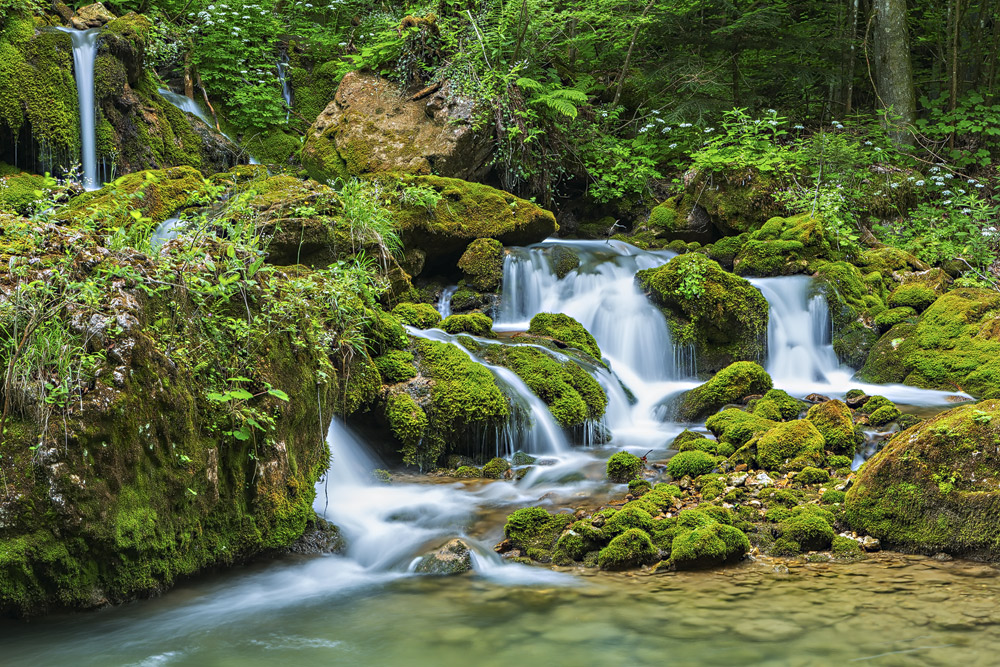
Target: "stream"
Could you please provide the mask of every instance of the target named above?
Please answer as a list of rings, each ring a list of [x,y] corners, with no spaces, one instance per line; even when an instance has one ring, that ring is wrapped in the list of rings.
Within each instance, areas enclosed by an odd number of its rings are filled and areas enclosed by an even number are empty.
[[[496,331],[523,331],[536,312],[563,312],[579,320],[596,338],[609,366],[588,368],[609,394],[609,406],[601,427],[612,437],[606,446],[568,441],[543,404],[511,371],[488,364],[463,348],[472,359],[487,366],[513,404],[511,423],[493,441],[480,443],[481,455],[509,455],[518,449],[544,459],[519,481],[462,480],[401,473],[388,485],[377,483],[370,472],[386,465],[339,419],[330,424],[331,469],[317,489],[316,511],[341,528],[348,547],[342,555],[293,556],[187,580],[159,598],[89,613],[48,617],[30,622],[0,622],[1,664],[158,665],[344,664],[349,665],[486,665],[733,664],[804,665],[865,662],[896,665],[989,664],[1000,647],[1000,583],[992,566],[887,553],[853,564],[755,561],[704,572],[610,574],[593,570],[536,567],[504,562],[493,552],[508,512],[536,504],[555,512],[598,506],[626,490],[604,479],[604,460],[621,448],[662,460],[675,434],[692,425],[669,421],[669,400],[698,383],[692,350],[673,346],[665,319],[635,285],[634,272],[670,262],[673,252],[645,252],[622,242],[550,241],[526,248],[510,249]],[[900,386],[867,386],[850,381],[854,371],[839,364],[830,342],[830,321],[822,297],[813,296],[808,276],[752,279],[771,305],[766,365],[777,386],[799,397],[816,392],[839,398],[854,386],[887,396],[908,411],[945,409],[952,394]],[[413,574],[416,559],[457,536],[472,546],[474,571],[468,576],[438,578]],[[559,279],[552,265],[552,248],[568,244],[581,258],[580,266]],[[407,330],[410,335],[458,345],[456,338],[441,330]],[[453,288],[437,307],[447,312]],[[481,344],[514,344],[505,340],[478,339]]]

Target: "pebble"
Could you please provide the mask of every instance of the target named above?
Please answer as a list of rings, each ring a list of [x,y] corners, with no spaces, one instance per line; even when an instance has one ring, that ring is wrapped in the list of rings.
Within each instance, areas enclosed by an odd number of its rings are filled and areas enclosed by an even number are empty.
[[[864,536],[861,541],[861,545],[864,550],[868,552],[872,552],[879,551],[881,548],[880,541],[876,538],[869,536]]]

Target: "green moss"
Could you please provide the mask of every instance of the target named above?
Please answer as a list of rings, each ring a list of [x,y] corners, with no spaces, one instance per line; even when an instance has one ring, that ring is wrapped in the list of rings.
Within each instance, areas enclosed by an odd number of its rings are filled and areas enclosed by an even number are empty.
[[[856,559],[862,557],[864,554],[860,544],[853,538],[836,535],[832,541],[831,551],[835,557],[845,559]]]
[[[408,343],[408,339],[399,321],[392,315],[386,313],[378,307],[365,309],[362,330],[366,337],[366,344],[372,354],[384,354],[392,350],[405,348]]]
[[[795,542],[804,550],[822,550],[830,547],[835,534],[832,527],[823,517],[816,514],[801,512],[786,519],[778,525],[778,530],[782,538]]]
[[[559,538],[553,552],[552,561],[559,565],[571,565],[586,558],[588,554],[593,553],[596,557],[596,552],[608,541],[604,539],[602,531],[593,527],[588,519],[573,523]]]
[[[681,513],[678,522],[680,529],[672,541],[670,561],[678,569],[695,569],[715,566],[740,560],[750,549],[750,544],[746,534],[734,526],[723,523],[707,514],[694,510],[687,510]],[[699,512],[699,516],[693,516],[691,512]]]
[[[486,291],[495,291],[499,289],[503,275],[504,248],[499,241],[489,238],[479,238],[470,243],[458,262],[458,267],[463,271],[465,280],[477,290]]]
[[[674,499],[679,498],[681,494],[680,490],[676,485],[659,483],[654,486],[639,498],[628,503],[623,507],[634,507],[642,509],[652,516],[655,516],[673,507]]]
[[[511,459],[512,465],[518,466],[533,465],[537,460],[535,457],[523,452],[519,451],[514,453]]]
[[[640,271],[637,275],[638,283],[661,309],[666,317],[676,344],[694,346],[698,367],[708,372],[717,371],[736,361],[747,361],[763,357],[768,317],[768,304],[763,295],[746,280],[723,270],[717,263],[698,253],[689,253],[675,258],[659,268]]]
[[[831,250],[820,219],[809,214],[803,214],[790,218],[771,218],[759,229],[750,233],[748,239],[734,260],[734,270],[741,275],[769,276],[790,274],[803,272],[811,260],[829,256]]]
[[[807,418],[823,436],[826,448],[840,454],[853,454],[864,441],[863,433],[854,425],[852,413],[849,407],[841,401],[835,399],[811,406],[807,414]]]
[[[99,190],[84,193],[73,199],[59,218],[66,220],[87,217],[107,228],[144,224],[152,231],[155,226],[184,207],[201,202],[206,193],[206,182],[200,173],[194,168],[182,166],[167,169],[136,172],[121,177]],[[135,211],[149,221],[141,223],[130,214]]]
[[[777,389],[771,389],[760,399],[754,402],[752,406],[748,407],[748,411],[760,418],[775,421],[786,421],[797,418],[805,406],[803,402],[790,396],[787,392]]]
[[[725,486],[723,482],[719,480],[714,480],[702,486],[701,491],[702,500],[712,500],[722,495],[725,491]]]
[[[936,301],[938,297],[937,293],[932,289],[920,283],[913,283],[909,284],[904,284],[896,288],[888,297],[888,304],[890,308],[896,308],[907,307],[911,308],[918,313],[922,312]]]
[[[602,532],[606,538],[611,538],[620,535],[631,529],[639,529],[647,533],[651,531],[653,527],[652,515],[640,507],[627,505],[606,520],[602,528]]]
[[[404,350],[391,350],[385,354],[373,359],[384,384],[394,384],[414,378],[417,374],[414,365],[414,357],[412,353]]]
[[[809,420],[799,420],[797,421],[779,423],[756,440],[756,459],[761,467],[770,470],[786,467],[793,470],[816,465],[822,461],[824,445],[823,436]]]
[[[571,247],[564,245],[555,245],[546,250],[556,276],[561,279],[580,266],[580,258],[576,251]]]
[[[652,484],[646,480],[642,479],[633,479],[628,482],[628,486],[629,494],[636,498],[640,497],[649,492],[652,488]]]
[[[680,479],[685,476],[696,476],[706,474],[712,471],[716,466],[715,458],[711,455],[703,451],[697,450],[691,451],[681,452],[673,456],[667,463],[667,470],[670,475],[676,479]]]
[[[845,492],[831,489],[823,493],[820,501],[824,504],[844,504],[846,496]]]
[[[501,479],[507,471],[511,468],[510,463],[503,459],[498,457],[490,460],[482,469],[482,476],[491,479]]]
[[[461,478],[478,478],[484,476],[482,470],[473,466],[464,465],[457,468],[454,476]]]
[[[744,361],[731,364],[719,372],[707,382],[685,393],[682,398],[678,411],[681,420],[694,421],[709,415],[725,405],[736,402],[747,396],[755,394],[764,394],[772,388],[772,382],[770,377],[758,363]]]
[[[488,337],[493,335],[492,330],[493,323],[492,319],[481,313],[468,313],[451,315],[440,322],[440,328],[448,333],[455,334],[466,333],[478,336]]]
[[[642,530],[633,528],[614,538],[605,548],[600,550],[598,557],[598,563],[601,568],[607,570],[619,570],[637,567],[652,562],[657,557],[658,551],[652,543],[648,534]]]
[[[572,347],[576,348],[588,354],[595,359],[601,360],[601,352],[594,337],[577,321],[571,317],[563,314],[539,313],[532,318],[527,332],[534,335],[548,337]]]
[[[607,405],[607,396],[597,381],[574,361],[564,363],[536,348],[525,346],[492,345],[481,352],[486,361],[507,367],[520,377],[531,390],[547,405],[556,421],[564,427],[580,426],[588,421],[598,420],[603,416]]]
[[[687,442],[697,440],[704,438],[703,434],[686,429],[676,436],[672,442],[670,448],[681,451],[681,447]]]
[[[428,418],[423,409],[407,393],[394,393],[389,396],[386,403],[385,415],[393,434],[402,445],[404,453],[415,452],[418,445],[425,435],[428,428]]]
[[[0,209],[20,214],[29,213],[35,202],[39,200],[46,187],[46,177],[24,173],[16,173],[0,178]]]
[[[742,249],[747,240],[749,235],[745,233],[739,235],[726,237],[705,247],[705,251],[709,257],[717,262],[724,267],[732,268],[735,259]]]
[[[643,463],[640,458],[626,451],[621,451],[612,455],[608,460],[606,466],[606,473],[609,480],[616,483],[628,483],[634,480],[643,469]]]
[[[869,415],[869,424],[877,427],[887,425],[901,416],[901,412],[893,405],[889,406],[884,406],[873,412]]]
[[[877,329],[880,333],[884,333],[896,325],[901,323],[914,321],[918,313],[911,307],[907,306],[892,308],[881,313],[875,317],[874,323]]]
[[[775,422],[736,408],[728,408],[713,415],[706,420],[706,426],[721,442],[725,442],[736,448],[740,448],[756,436],[764,433],[774,426]]]
[[[805,467],[795,475],[795,481],[805,485],[824,484],[830,481],[830,476],[828,472],[820,468],[812,467]]]
[[[504,535],[514,547],[521,550],[527,557],[540,562],[550,562],[553,549],[564,528],[573,522],[573,516],[569,514],[552,514],[541,508],[522,508],[508,516],[504,529]]]
[[[396,317],[402,323],[421,329],[428,329],[434,327],[441,321],[441,317],[439,313],[432,305],[424,303],[401,303],[392,308],[392,315]]]
[[[679,450],[681,452],[692,451],[697,450],[706,452],[713,455],[728,457],[734,453],[735,449],[730,443],[714,441],[707,438],[700,438],[696,440],[689,440],[680,445]]]
[[[775,541],[770,550],[771,556],[783,556],[787,557],[794,556],[801,554],[803,550],[799,543],[787,538],[783,537]]]

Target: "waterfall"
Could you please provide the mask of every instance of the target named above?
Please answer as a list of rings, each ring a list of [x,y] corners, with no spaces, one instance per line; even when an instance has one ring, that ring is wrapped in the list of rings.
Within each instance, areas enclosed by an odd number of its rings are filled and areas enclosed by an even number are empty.
[[[414,337],[452,344],[469,356],[472,360],[490,370],[502,391],[511,401],[512,415],[507,427],[500,432],[496,448],[496,456],[509,455],[518,450],[534,455],[545,454],[565,454],[571,450],[562,427],[556,422],[546,404],[511,369],[487,363],[458,342],[458,337],[438,329],[420,330],[406,326],[407,333]],[[480,342],[492,342],[485,339],[472,338]]]
[[[83,186],[88,190],[94,190],[100,187],[97,168],[96,149],[96,111],[94,87],[94,65],[96,57],[99,29],[95,28],[82,31],[68,28],[58,28],[70,35],[73,47],[74,69],[78,95],[81,147],[81,160],[83,172]]]
[[[282,94],[286,107],[286,123],[289,121],[291,108],[292,108],[292,95],[290,86],[287,79],[286,71],[288,63],[285,61],[279,61],[277,64],[278,75],[282,90]]]
[[[458,290],[458,286],[449,286],[443,290],[436,307],[443,320],[451,315],[451,300],[454,294]]]
[[[162,245],[168,241],[176,238],[179,230],[182,225],[180,218],[175,217],[171,217],[159,224],[150,236],[149,243],[153,252],[157,252]]]
[[[179,94],[165,87],[159,87],[158,92],[162,97],[183,112],[193,114],[211,128],[215,129],[216,125],[207,113],[193,100],[184,95]],[[251,154],[247,153],[248,160],[249,164],[260,164]],[[233,139],[223,132],[219,131],[220,134],[235,145],[239,145]]]

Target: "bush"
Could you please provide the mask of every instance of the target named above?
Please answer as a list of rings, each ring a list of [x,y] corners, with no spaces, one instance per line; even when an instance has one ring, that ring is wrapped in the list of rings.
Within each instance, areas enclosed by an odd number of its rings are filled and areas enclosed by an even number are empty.
[[[627,483],[635,479],[643,468],[643,463],[640,458],[626,451],[621,451],[611,456],[607,463],[606,470],[608,479],[613,482],[618,483]]]
[[[667,472],[677,480],[687,475],[694,477],[709,473],[716,467],[715,458],[703,451],[697,450],[678,453],[667,462]]]

